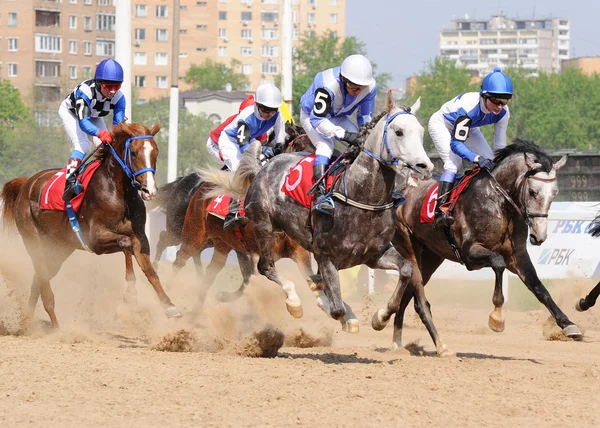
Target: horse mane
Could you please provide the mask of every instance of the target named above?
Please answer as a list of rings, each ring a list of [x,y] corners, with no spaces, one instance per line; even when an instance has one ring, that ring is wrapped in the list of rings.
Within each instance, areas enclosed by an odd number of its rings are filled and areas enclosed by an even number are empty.
[[[495,155],[494,162],[497,165],[501,163],[513,155],[521,153],[533,155],[535,158],[535,163],[541,164],[541,167],[535,169],[549,173],[553,167],[553,162],[550,156],[543,152],[541,148],[535,144],[533,142],[516,138],[512,144],[508,145],[504,148],[496,151]]]
[[[371,121],[362,125],[359,129],[358,136],[359,141],[365,141],[368,136],[374,127],[375,127],[382,117],[388,113],[387,111],[384,111],[373,117]],[[409,110],[407,107],[403,106],[401,107],[405,110]]]

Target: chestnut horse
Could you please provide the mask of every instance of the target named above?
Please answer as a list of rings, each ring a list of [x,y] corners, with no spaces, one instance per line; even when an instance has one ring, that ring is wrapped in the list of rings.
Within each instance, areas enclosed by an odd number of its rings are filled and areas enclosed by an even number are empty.
[[[99,147],[94,157],[102,163],[92,178],[78,213],[80,228],[85,242],[90,251],[96,254],[124,252],[126,261],[126,279],[131,290],[134,279],[132,260],[133,255],[154,289],[168,317],[182,317],[180,313],[166,294],[150,261],[148,240],[145,233],[146,212],[143,200],[151,200],[157,192],[154,176],[158,149],[153,137],[161,128],[157,123],[151,130],[140,124],[121,123],[113,128],[114,143]],[[50,281],[58,272],[64,261],[77,249],[85,249],[71,228],[66,211],[40,210],[40,200],[43,187],[56,173],[58,169],[49,169],[39,172],[30,178],[22,177],[7,182],[2,189],[2,212],[5,225],[15,225],[21,235],[35,269],[29,302],[29,313],[32,317],[40,295],[53,327],[58,328],[58,323],[54,309],[55,303]]]

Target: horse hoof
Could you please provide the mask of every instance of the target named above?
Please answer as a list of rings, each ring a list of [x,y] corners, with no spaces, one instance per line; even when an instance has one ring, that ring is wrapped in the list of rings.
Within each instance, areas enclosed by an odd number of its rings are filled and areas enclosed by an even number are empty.
[[[442,344],[437,350],[437,353],[438,357],[443,358],[451,357],[455,355],[455,353],[448,349],[447,345],[446,344]]]
[[[342,324],[342,330],[345,332],[354,334],[358,334],[359,332],[359,323],[357,319],[350,319]]]
[[[301,303],[299,302],[292,303],[287,300],[286,301],[286,306],[289,313],[295,318],[302,318],[303,314],[303,309]]]
[[[381,331],[382,330],[386,327],[387,323],[387,321],[383,321],[383,315],[384,309],[380,309],[373,315],[372,320],[372,328],[377,331]]]
[[[562,331],[564,335],[576,341],[580,341],[583,337],[583,333],[581,331],[576,325],[572,324],[564,328]]]
[[[238,295],[236,293],[224,292],[219,292],[216,296],[216,298],[219,302],[224,303],[231,302],[237,300],[241,295],[242,294]]]
[[[182,313],[173,305],[171,306],[170,306],[165,309],[165,313],[168,319],[169,318],[179,318],[183,317]]]
[[[576,310],[580,312],[582,312],[587,311],[590,307],[587,303],[584,298],[581,298],[580,300],[576,302],[575,307]]]
[[[489,319],[488,324],[491,330],[498,333],[503,332],[505,328],[505,321],[496,319],[490,315]]]

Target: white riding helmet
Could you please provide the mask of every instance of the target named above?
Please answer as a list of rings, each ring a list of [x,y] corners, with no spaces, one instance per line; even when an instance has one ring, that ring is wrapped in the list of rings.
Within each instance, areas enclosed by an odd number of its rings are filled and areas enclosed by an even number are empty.
[[[343,62],[341,66],[341,75],[356,85],[366,86],[370,84],[373,77],[372,66],[369,60],[364,55],[355,54],[347,57]]]
[[[261,84],[257,89],[255,95],[255,103],[263,105],[269,108],[279,108],[281,104],[282,100],[282,94],[278,88],[271,84]]]

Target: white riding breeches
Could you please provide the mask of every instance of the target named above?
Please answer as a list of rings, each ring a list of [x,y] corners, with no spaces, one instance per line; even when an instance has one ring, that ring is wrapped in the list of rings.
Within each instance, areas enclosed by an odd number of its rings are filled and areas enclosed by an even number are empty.
[[[217,143],[213,141],[211,137],[209,137],[206,144],[207,149],[210,155],[218,162],[222,168],[225,164],[222,158],[221,157],[221,153],[219,147]]]
[[[433,114],[429,121],[428,127],[429,133],[440,156],[444,163],[444,171],[456,173],[459,171],[462,165],[462,158],[451,150],[451,130],[448,129],[444,120],[439,118],[437,114]],[[493,159],[493,152],[479,128],[471,128],[467,139],[464,143],[470,150],[479,155],[488,159]]]
[[[334,143],[333,139],[325,136],[316,130],[312,125],[310,121],[310,115],[303,110],[300,113],[301,124],[306,133],[315,147],[317,156],[324,156],[330,159],[332,155],[334,147]],[[328,119],[330,121],[335,125],[344,128],[346,131],[355,133],[358,132],[358,126],[351,120],[349,116],[341,116]]]
[[[90,147],[90,141],[94,141],[95,147],[102,143],[97,137],[87,134],[80,128],[78,119],[68,108],[63,101],[59,108],[59,112],[65,131],[71,142],[71,152],[75,150],[79,151],[84,154],[87,153]],[[99,117],[95,118],[90,118],[93,124],[100,129],[108,130],[103,119]]]

